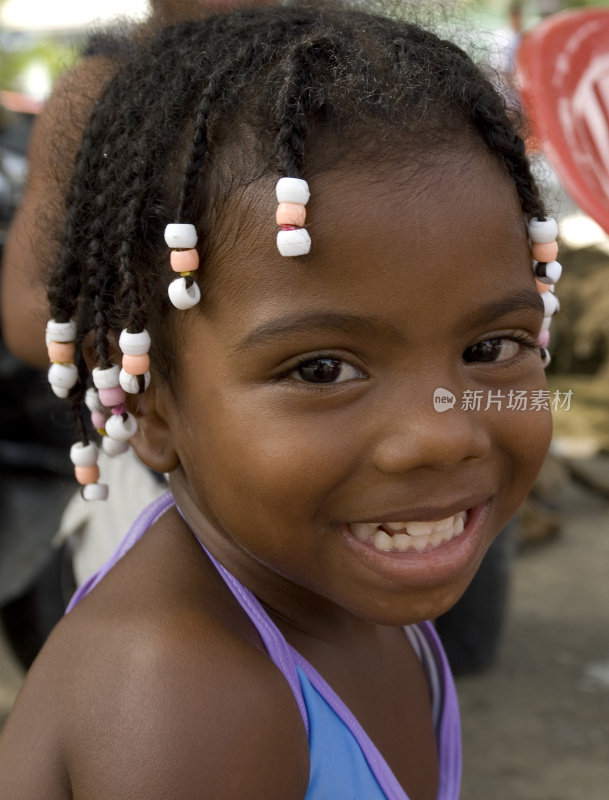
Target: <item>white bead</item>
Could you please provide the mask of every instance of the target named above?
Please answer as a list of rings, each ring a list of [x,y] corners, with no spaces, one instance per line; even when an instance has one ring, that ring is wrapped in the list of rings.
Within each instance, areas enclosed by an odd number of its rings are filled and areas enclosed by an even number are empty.
[[[109,456],[114,457],[125,453],[129,448],[128,442],[124,441],[119,441],[108,436],[103,436],[101,445],[103,452]]]
[[[173,249],[192,249],[196,247],[198,238],[195,226],[191,224],[177,223],[170,223],[165,227],[164,237],[168,246]]]
[[[541,353],[542,363],[543,367],[546,368],[550,365],[551,361],[551,356],[547,348],[541,348],[540,355]]]
[[[190,288],[187,288],[186,278],[181,277],[172,281],[168,288],[169,297],[173,305],[180,310],[186,310],[198,304],[201,298],[199,286],[196,282],[192,282]]]
[[[48,380],[54,390],[65,390],[69,391],[78,381],[78,370],[74,364],[67,364],[53,363],[49,369],[48,374]],[[67,394],[61,394],[57,396],[67,397]]]
[[[540,282],[547,284],[556,284],[562,275],[562,265],[557,261],[547,262],[544,266],[543,262],[534,262],[534,271],[537,278]]]
[[[46,327],[46,335],[45,335],[47,347],[50,341],[53,341],[59,343],[68,343],[74,341],[76,337],[76,324],[72,321],[64,323],[57,322],[54,320],[48,320]]]
[[[96,464],[98,460],[98,454],[97,447],[92,443],[84,444],[81,442],[77,442],[70,448],[70,458],[74,466],[85,467],[92,466]]]
[[[85,396],[85,404],[89,411],[93,413],[97,411],[104,412],[105,408],[99,399],[98,393],[96,389],[92,387],[87,389]]]
[[[130,394],[136,394],[140,393],[139,376],[131,375],[121,368],[119,379],[120,381],[120,385],[124,391]],[[148,370],[144,375],[144,391],[148,389],[151,380],[151,376]]]
[[[119,384],[120,369],[118,365],[114,365],[109,368],[94,368],[92,372],[93,381],[97,389],[109,389],[117,387]]]
[[[144,355],[148,353],[151,345],[151,338],[147,330],[135,333],[131,333],[125,328],[121,333],[119,339],[119,346],[123,354],[136,356],[140,355]]]
[[[123,419],[123,415],[119,414],[110,416],[106,422],[105,430],[108,436],[120,442],[126,442],[136,433],[138,428],[137,421],[131,413],[126,413],[126,419]]]
[[[69,396],[71,390],[65,389],[51,384],[52,391],[58,398],[63,399],[67,399]]]
[[[87,501],[103,501],[107,499],[109,495],[109,489],[106,484],[92,483],[93,484],[88,484],[82,487],[81,493],[83,498]]]
[[[555,295],[551,292],[544,292],[541,296],[544,306],[544,317],[550,317],[554,314],[559,310],[559,302]]]
[[[305,180],[296,178],[284,177],[278,180],[276,187],[276,195],[278,203],[298,203],[306,206],[307,203],[310,198],[310,193],[308,184]]]
[[[307,230],[304,228],[289,230],[280,230],[277,235],[277,246],[281,255],[291,257],[309,254],[311,244],[311,240]]]
[[[534,244],[541,244],[550,243],[556,240],[558,233],[558,227],[556,222],[552,217],[542,221],[536,218],[532,218],[528,224],[528,233],[531,240]]]
[[[552,320],[552,316],[544,316],[541,327],[540,332],[540,333],[546,331],[550,330]]]

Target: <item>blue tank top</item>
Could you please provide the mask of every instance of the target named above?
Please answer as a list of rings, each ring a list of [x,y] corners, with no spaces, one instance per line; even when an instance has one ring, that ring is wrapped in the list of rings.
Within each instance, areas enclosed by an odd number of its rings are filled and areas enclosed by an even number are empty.
[[[310,756],[310,778],[305,800],[409,800],[384,759],[352,713],[312,665],[289,644],[255,596],[202,546],[209,558],[257,630],[271,659],[280,670],[289,684],[299,708],[308,737]],[[458,800],[461,776],[461,746],[460,723],[456,692],[446,657],[431,623],[421,623],[404,629],[424,668],[429,682],[439,758],[439,787],[437,800]],[[162,514],[175,504],[171,494],[167,493],[150,504],[133,524],[122,543],[107,564],[78,589],[68,607],[68,612],[103,579],[108,572]]]

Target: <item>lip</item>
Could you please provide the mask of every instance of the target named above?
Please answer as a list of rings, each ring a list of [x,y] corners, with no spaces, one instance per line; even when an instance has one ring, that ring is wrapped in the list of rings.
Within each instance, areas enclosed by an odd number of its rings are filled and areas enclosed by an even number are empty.
[[[366,517],[365,522],[386,522],[410,520],[432,521],[444,519],[467,509],[467,518],[465,528],[459,536],[434,548],[420,552],[411,549],[405,552],[381,551],[357,539],[351,532],[346,522],[338,527],[344,541],[351,551],[366,568],[392,584],[407,586],[429,586],[449,582],[470,571],[472,562],[477,566],[490,542],[484,530],[492,498],[487,496],[483,501],[468,505],[467,501],[444,507],[440,512],[437,507],[412,509],[407,512],[392,513],[381,517]]]
[[[489,503],[492,495],[488,493],[463,498],[442,506],[435,504],[421,505],[404,510],[394,510],[363,516],[350,520],[345,524],[364,523],[370,523],[381,524],[385,522],[420,521],[427,521],[431,522],[443,520],[465,510],[470,510]]]

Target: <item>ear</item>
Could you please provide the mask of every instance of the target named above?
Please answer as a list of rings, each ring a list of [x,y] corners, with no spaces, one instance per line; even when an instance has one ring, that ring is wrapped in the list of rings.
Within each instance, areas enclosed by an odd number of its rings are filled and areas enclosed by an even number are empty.
[[[168,421],[168,386],[153,376],[150,386],[146,391],[138,395],[131,395],[127,397],[127,408],[136,417],[138,424],[138,430],[130,440],[130,444],[140,460],[151,469],[159,473],[167,473],[176,469],[180,462],[178,455],[174,447],[172,434]]]

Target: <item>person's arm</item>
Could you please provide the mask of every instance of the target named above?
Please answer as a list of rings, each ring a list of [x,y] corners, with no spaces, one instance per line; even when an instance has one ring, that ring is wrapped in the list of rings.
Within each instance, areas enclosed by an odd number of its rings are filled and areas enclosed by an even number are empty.
[[[16,356],[30,365],[42,368],[48,366],[43,332],[48,318],[45,281],[48,269],[57,255],[63,215],[63,199],[67,190],[81,135],[94,103],[114,68],[110,60],[96,56],[87,58],[60,79],[33,128],[28,153],[28,178],[21,204],[13,220],[5,246],[1,274],[1,321],[4,344]]]

